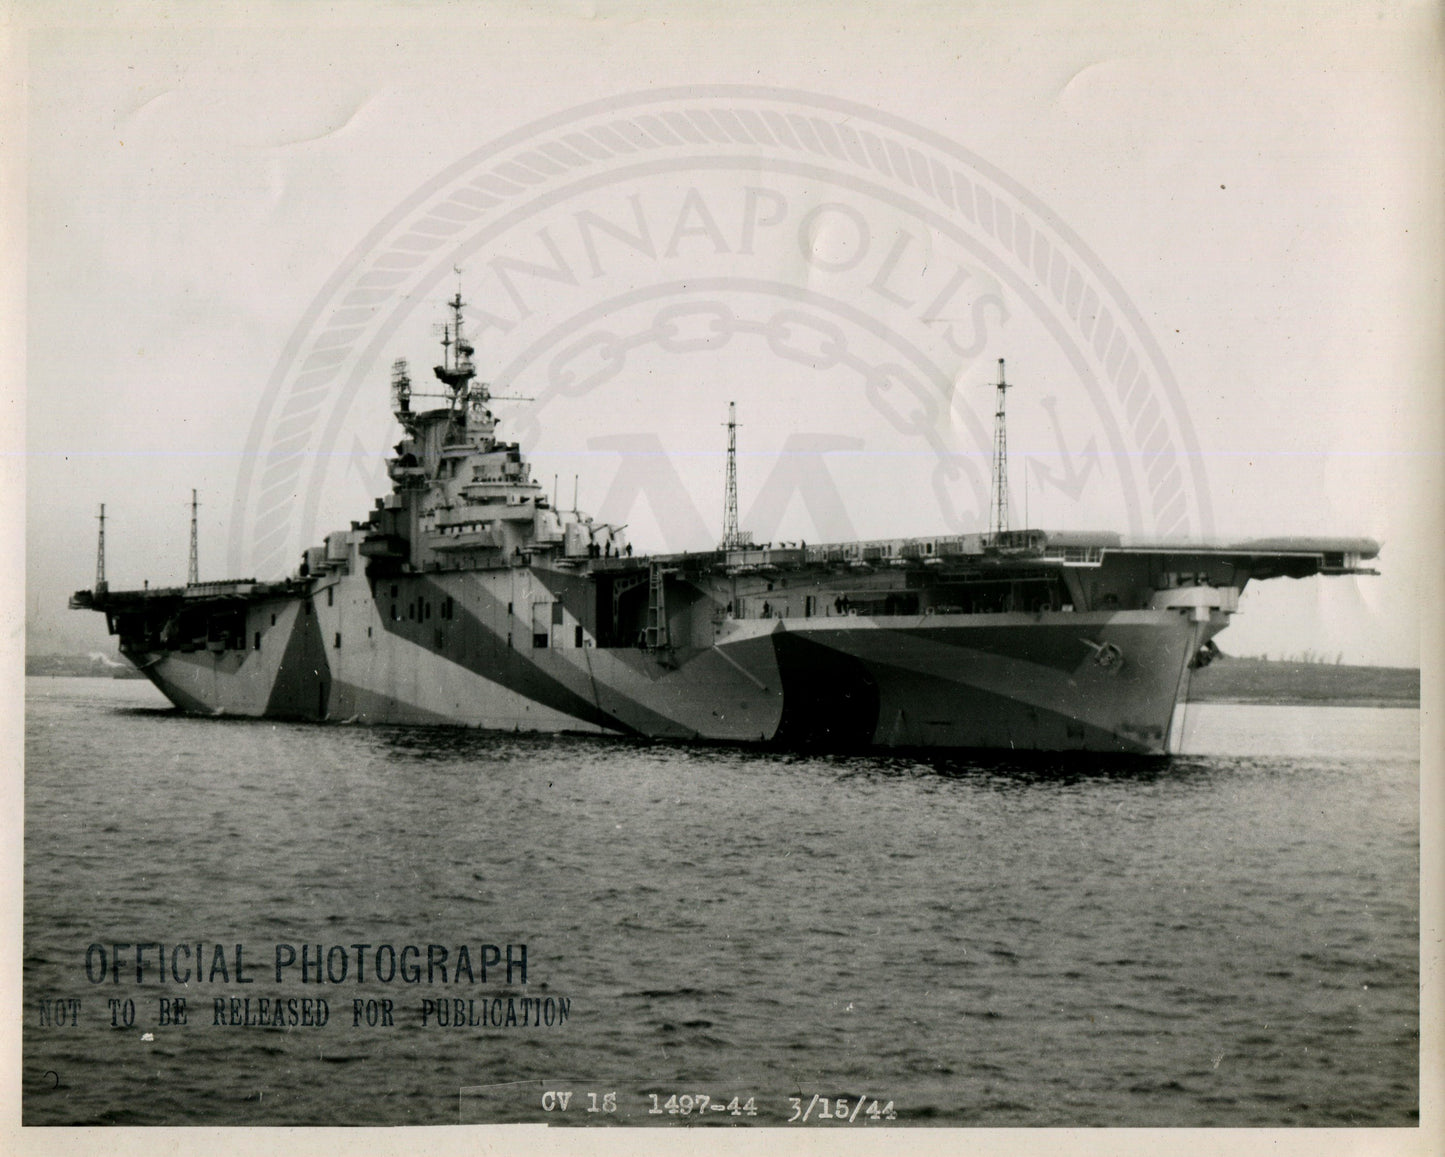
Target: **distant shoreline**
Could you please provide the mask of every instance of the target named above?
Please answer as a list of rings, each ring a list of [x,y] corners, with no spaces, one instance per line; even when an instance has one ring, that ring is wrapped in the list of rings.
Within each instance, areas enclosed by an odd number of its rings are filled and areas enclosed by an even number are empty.
[[[1364,708],[1419,708],[1419,699],[1393,699],[1356,697],[1312,698],[1284,695],[1253,697],[1234,697],[1210,695],[1204,698],[1191,694],[1186,701],[1190,704],[1273,706],[1355,707]]]
[[[1385,707],[1419,707],[1420,698],[1420,671],[1414,668],[1370,667],[1241,658],[1222,656],[1206,667],[1193,671],[1187,700],[1192,703]]]
[[[30,677],[76,677],[118,679],[134,679],[147,677],[128,660],[110,658],[96,653],[84,655],[59,655],[55,654],[27,655],[25,659],[25,676]]]
[[[1415,668],[1377,667],[1283,661],[1221,656],[1208,666],[1192,672],[1187,702],[1228,704],[1384,707],[1419,707],[1420,697],[1420,671]],[[48,656],[27,656],[26,675],[44,677],[84,677],[140,679],[146,676],[127,662],[114,667],[88,656]]]

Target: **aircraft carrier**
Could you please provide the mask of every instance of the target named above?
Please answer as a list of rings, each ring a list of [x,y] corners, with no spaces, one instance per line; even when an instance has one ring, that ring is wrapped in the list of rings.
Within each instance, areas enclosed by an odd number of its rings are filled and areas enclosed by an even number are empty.
[[[392,408],[404,434],[387,466],[393,488],[366,517],[307,551],[295,574],[281,581],[188,582],[185,586],[112,592],[104,580],[103,543],[95,586],[72,596],[72,608],[102,611],[123,652],[179,709],[199,714],[378,724],[446,724],[521,731],[613,733],[680,741],[724,741],[827,749],[932,748],[1123,752],[1158,755],[1177,750],[1190,671],[1209,660],[1247,582],[1278,577],[1368,574],[1379,545],[1368,539],[1279,538],[1228,543],[1133,541],[1116,534],[1008,530],[1002,362],[997,394],[993,508],[987,533],[822,544],[755,545],[737,528],[734,429],[730,420],[725,531],[717,550],[635,556],[622,528],[559,508],[532,476],[517,444],[500,439],[489,388],[478,380],[457,294],[445,332],[438,394],[414,393],[405,362],[392,365]]]

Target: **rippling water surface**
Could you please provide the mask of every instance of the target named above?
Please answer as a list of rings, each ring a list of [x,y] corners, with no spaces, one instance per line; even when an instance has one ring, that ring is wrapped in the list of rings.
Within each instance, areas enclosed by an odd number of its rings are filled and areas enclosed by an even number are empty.
[[[759,1118],[717,1115],[716,1123],[783,1124],[793,1096],[892,1099],[899,1123],[971,1125],[1414,1125],[1418,1098],[1418,714],[1416,710],[1191,706],[1185,756],[1168,761],[839,758],[426,729],[328,727],[182,718],[142,682],[27,680],[24,1115],[26,1124],[454,1124],[460,1121],[679,1122],[644,1111],[673,1093],[755,1096]],[[528,945],[528,984],[431,985],[273,982],[273,945]],[[90,943],[245,944],[251,984],[86,978]],[[552,1027],[420,1025],[425,998],[567,998],[569,1019]],[[216,1027],[214,998],[324,996],[331,1018],[323,1028]],[[353,1028],[353,999],[393,999],[396,1024]],[[41,1025],[40,1000],[80,999],[78,1025]],[[157,1025],[158,996],[187,996],[187,1026]],[[586,1091],[619,1091],[621,1113],[582,1116]],[[578,1090],[568,1113],[541,1111],[541,1090]],[[134,1024],[112,1028],[109,1000],[135,1000]]]

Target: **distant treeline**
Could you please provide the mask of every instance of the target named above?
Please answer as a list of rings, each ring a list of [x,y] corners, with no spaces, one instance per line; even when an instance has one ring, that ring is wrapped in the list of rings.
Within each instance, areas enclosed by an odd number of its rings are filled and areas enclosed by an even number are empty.
[[[1420,700],[1420,674],[1419,669],[1344,665],[1338,662],[1323,661],[1307,662],[1221,656],[1208,666],[1193,672],[1189,700],[1199,702],[1384,706],[1415,706]]]

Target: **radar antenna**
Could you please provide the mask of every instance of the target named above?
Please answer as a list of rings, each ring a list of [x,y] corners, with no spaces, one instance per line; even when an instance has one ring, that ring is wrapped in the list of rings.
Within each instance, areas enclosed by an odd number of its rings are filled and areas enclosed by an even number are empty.
[[[398,358],[392,364],[392,385],[393,410],[398,418],[410,412],[411,385],[406,358]]]
[[[1009,387],[1004,374],[1005,362],[1003,358],[998,358],[999,379],[996,385],[996,406],[993,453],[993,466],[990,523],[989,530],[991,539],[996,545],[1008,529],[1007,439],[1006,434],[1005,401],[1006,391]]]

